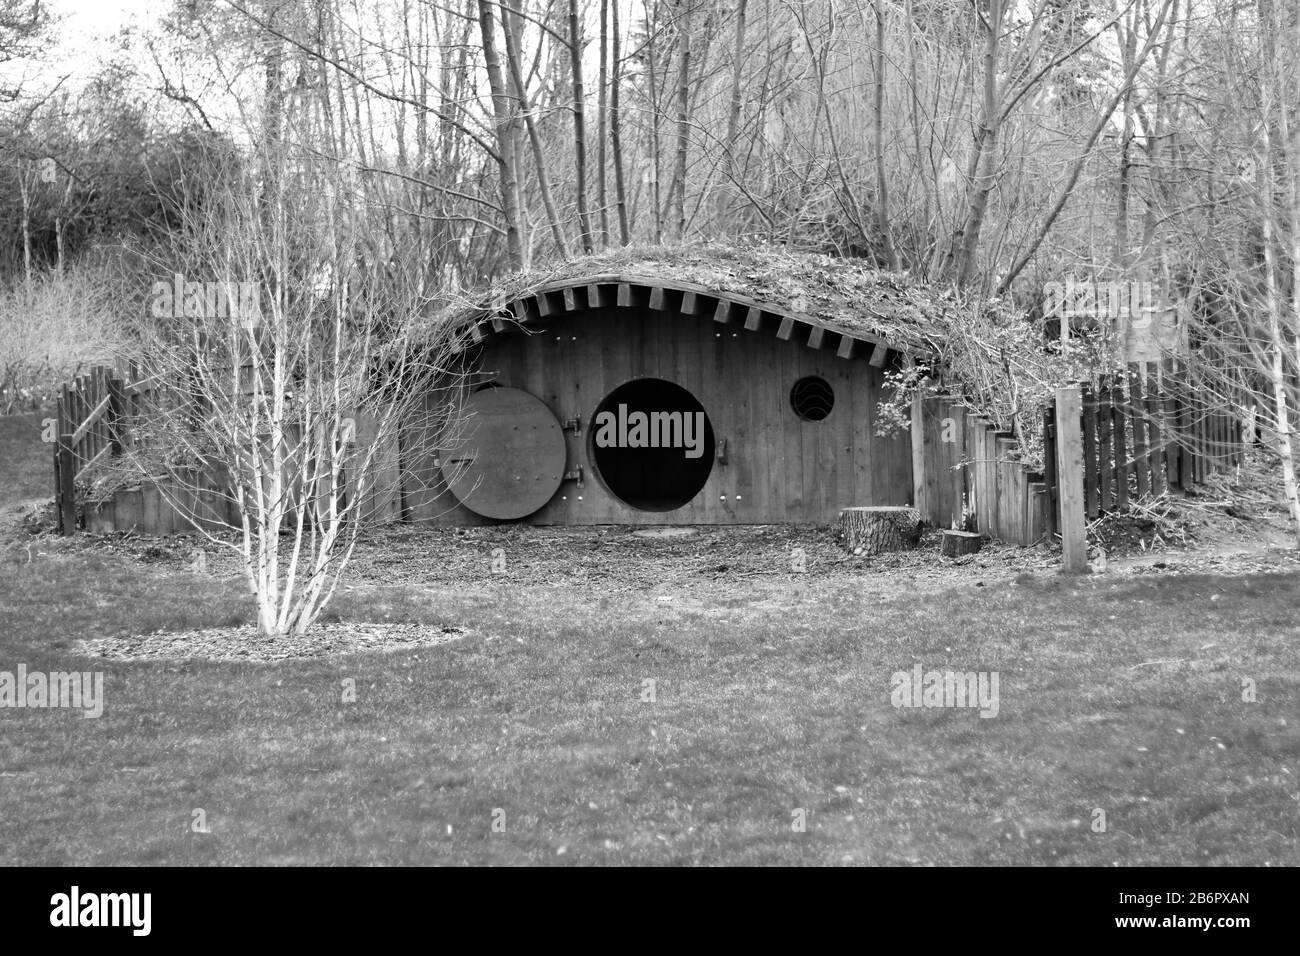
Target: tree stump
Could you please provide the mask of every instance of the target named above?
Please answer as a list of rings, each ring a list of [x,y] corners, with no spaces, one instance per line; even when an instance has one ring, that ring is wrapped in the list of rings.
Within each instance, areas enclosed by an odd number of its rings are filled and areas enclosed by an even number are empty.
[[[977,553],[982,546],[982,540],[979,534],[964,531],[952,530],[944,530],[942,534],[941,549],[941,554],[946,557],[957,557]]]
[[[840,526],[845,549],[853,554],[875,554],[890,551],[915,549],[919,543],[923,522],[922,516],[916,509],[905,506],[888,507],[857,507],[843,509],[840,513]]]

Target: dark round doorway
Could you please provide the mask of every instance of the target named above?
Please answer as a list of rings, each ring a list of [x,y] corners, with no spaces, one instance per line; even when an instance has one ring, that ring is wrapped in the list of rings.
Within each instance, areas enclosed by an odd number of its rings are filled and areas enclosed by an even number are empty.
[[[713,466],[715,447],[712,426],[699,401],[687,390],[667,380],[646,378],[629,382],[613,390],[599,406],[591,426],[593,466],[611,493],[625,504],[643,511],[668,512],[686,505],[703,489]]]

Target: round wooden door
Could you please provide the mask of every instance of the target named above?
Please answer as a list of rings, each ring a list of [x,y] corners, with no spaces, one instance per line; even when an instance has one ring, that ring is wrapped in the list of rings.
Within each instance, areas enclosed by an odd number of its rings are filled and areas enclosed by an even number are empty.
[[[486,388],[470,395],[464,405],[463,442],[445,457],[440,470],[449,488],[461,503],[479,515],[497,519],[516,519],[530,515],[547,503],[561,486],[567,456],[565,440],[560,422],[542,401],[526,391],[505,387]]]

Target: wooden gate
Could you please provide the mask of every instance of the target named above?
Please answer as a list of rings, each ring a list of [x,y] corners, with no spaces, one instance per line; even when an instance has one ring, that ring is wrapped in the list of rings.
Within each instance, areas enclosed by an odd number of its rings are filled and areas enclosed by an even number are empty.
[[[55,499],[61,535],[72,535],[78,527],[76,480],[112,455],[121,454],[126,437],[122,426],[126,401],[126,387],[113,371],[104,367],[96,367],[61,388],[56,413],[57,440],[54,449]]]
[[[1083,385],[1082,421],[1084,506],[1087,520],[1126,509],[1131,501],[1171,492],[1187,492],[1214,473],[1227,471],[1242,463],[1244,427],[1237,410],[1212,400],[1194,386],[1185,366],[1168,361],[1129,365],[1123,375]],[[1055,408],[1049,406],[1044,421],[1044,457],[1048,464],[1046,479],[1054,517],[1059,511],[1059,494],[1053,466],[1056,445]]]

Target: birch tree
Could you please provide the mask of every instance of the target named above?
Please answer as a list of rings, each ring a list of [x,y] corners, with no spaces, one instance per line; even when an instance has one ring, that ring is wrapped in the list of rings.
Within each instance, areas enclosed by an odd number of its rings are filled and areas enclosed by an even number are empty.
[[[452,331],[431,320],[430,303],[419,293],[423,264],[396,254],[379,267],[359,254],[372,222],[351,209],[352,189],[309,164],[287,164],[281,150],[274,192],[270,194],[247,172],[225,170],[199,173],[224,184],[210,195],[204,214],[187,218],[165,257],[158,258],[147,318],[137,330],[128,356],[140,367],[144,393],[127,462],[154,480],[196,533],[237,556],[257,611],[258,629],[269,638],[301,634],[316,620],[335,592],[361,530],[370,523],[381,458],[413,430],[437,435],[445,447],[454,447],[456,372]],[[237,527],[233,539],[218,527],[233,516]]]

